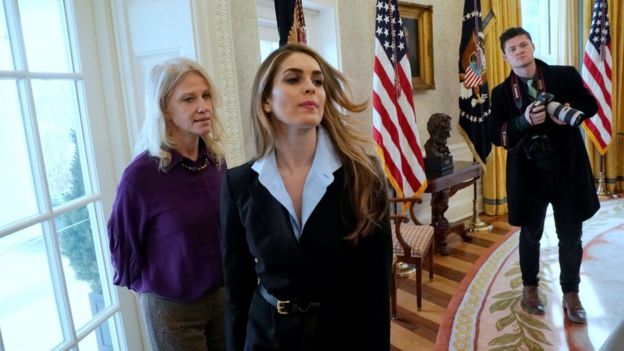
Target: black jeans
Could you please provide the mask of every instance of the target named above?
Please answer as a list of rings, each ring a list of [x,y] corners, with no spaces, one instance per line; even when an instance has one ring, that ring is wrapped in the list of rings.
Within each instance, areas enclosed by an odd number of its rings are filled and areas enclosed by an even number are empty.
[[[548,204],[552,204],[557,235],[559,242],[560,283],[563,293],[578,292],[580,280],[580,268],[583,251],[581,238],[582,230],[582,221],[576,220],[577,216],[574,212],[575,203],[576,199],[571,198],[567,183],[562,178],[560,173],[540,175],[534,183],[536,188],[527,195],[531,199],[530,204],[526,209],[529,213],[529,222],[521,228],[519,248],[520,264],[524,286],[537,286],[540,260],[540,240],[543,233],[545,217]]]

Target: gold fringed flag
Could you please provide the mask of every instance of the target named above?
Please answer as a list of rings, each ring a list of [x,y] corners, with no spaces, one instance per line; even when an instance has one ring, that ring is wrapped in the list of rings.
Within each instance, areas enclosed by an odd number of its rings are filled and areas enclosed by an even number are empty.
[[[278,30],[280,39],[279,43],[280,47],[285,45],[288,43],[299,43],[306,44],[306,35],[305,22],[302,4],[302,0],[274,0]]]
[[[487,135],[487,122],[490,116],[490,104],[486,73],[486,66],[483,45],[483,38],[480,0],[465,0],[464,9],[464,14],[462,18],[462,33],[459,52],[459,83],[460,93],[459,102],[460,116],[459,121],[460,131],[466,140],[475,158],[484,166],[491,151],[491,144]]]
[[[373,136],[378,154],[382,160],[385,172],[389,180],[399,197],[408,196],[423,192],[427,185],[413,101],[412,90],[411,73],[404,30],[396,0],[378,0],[376,13],[375,52],[373,83]]]
[[[598,111],[596,115],[589,119],[584,120],[584,126],[594,144],[602,155],[604,155],[611,140],[612,136],[612,126],[611,122],[612,116],[611,104],[612,82],[612,63],[610,50],[611,44],[607,0],[596,0],[594,7],[590,30],[583,61],[582,72],[582,77],[586,86],[595,98],[598,104]]]

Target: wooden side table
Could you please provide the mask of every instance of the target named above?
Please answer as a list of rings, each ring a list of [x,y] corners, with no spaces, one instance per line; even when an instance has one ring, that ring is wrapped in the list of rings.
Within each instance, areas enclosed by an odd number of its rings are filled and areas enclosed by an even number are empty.
[[[475,162],[461,161],[455,161],[453,173],[439,177],[427,179],[428,185],[425,192],[432,194],[431,201],[432,215],[431,224],[434,228],[435,242],[435,246],[438,252],[443,255],[448,255],[450,251],[447,245],[447,235],[454,232],[459,233],[464,241],[472,241],[472,236],[465,231],[464,225],[463,221],[449,223],[444,214],[448,208],[448,199],[458,191],[475,183],[479,179],[482,174],[482,169],[479,163]]]

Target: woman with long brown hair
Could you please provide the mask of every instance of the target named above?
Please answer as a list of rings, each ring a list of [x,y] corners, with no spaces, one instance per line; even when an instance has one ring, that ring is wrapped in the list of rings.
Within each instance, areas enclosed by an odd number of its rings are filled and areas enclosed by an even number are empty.
[[[254,80],[251,113],[257,151],[254,160],[225,172],[221,197],[221,225],[226,293],[226,344],[228,350],[386,350],[390,349],[389,282],[392,251],[384,175],[374,159],[364,152],[370,140],[354,129],[350,114],[364,110],[367,104],[352,103],[345,77],[311,49],[303,45],[291,44],[274,51],[261,65]]]

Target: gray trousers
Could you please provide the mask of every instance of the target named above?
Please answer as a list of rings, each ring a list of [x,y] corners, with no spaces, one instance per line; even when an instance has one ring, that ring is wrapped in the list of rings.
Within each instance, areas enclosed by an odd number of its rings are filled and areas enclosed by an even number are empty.
[[[190,302],[179,302],[167,300],[150,293],[143,293],[140,300],[141,310],[145,320],[153,351],[221,351],[225,349],[224,330],[224,287],[219,289],[196,301]]]

